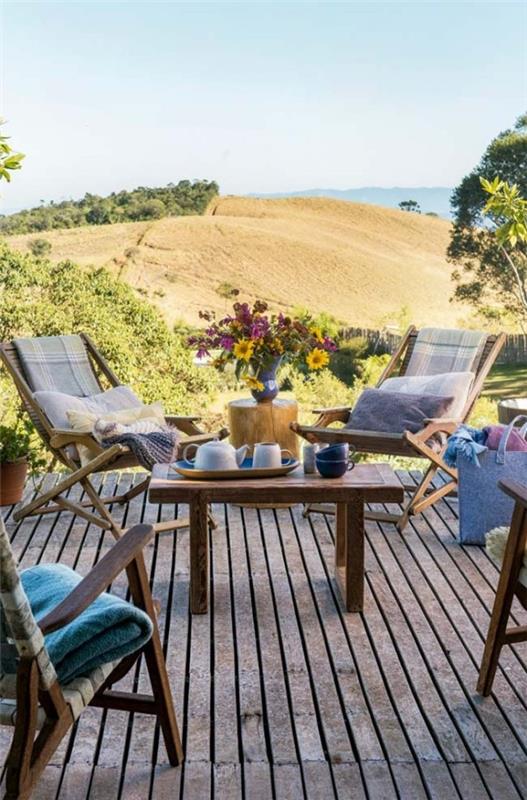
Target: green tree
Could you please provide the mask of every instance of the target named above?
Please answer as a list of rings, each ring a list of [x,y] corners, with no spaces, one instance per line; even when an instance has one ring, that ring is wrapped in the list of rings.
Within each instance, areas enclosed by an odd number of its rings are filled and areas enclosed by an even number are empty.
[[[483,314],[496,314],[496,298],[502,305],[503,309],[518,315],[518,306],[511,302],[510,272],[505,269],[503,252],[494,230],[501,222],[494,213],[493,224],[489,224],[489,218],[486,211],[488,195],[480,180],[493,181],[497,175],[502,182],[516,186],[520,197],[527,197],[527,113],[519,118],[514,128],[502,132],[491,142],[475,169],[463,179],[453,193],[451,202],[454,213],[454,222],[447,254],[450,261],[457,266],[452,276],[456,286],[454,294],[455,298],[473,305]]]
[[[501,270],[495,269],[491,279],[491,283],[487,288],[500,296],[505,306],[517,319],[523,328],[527,328],[527,200],[521,196],[517,186],[508,184],[496,177],[492,182],[481,177],[481,184],[488,197],[484,210],[492,225],[498,248],[502,255]]]
[[[21,168],[21,161],[25,158],[24,154],[14,151],[8,143],[8,139],[11,138],[0,133],[0,180],[3,179],[10,183],[11,179],[11,172]],[[0,118],[0,126],[5,124],[4,120]]]
[[[211,201],[220,191],[217,182],[199,180],[193,181],[184,180],[176,184],[171,183],[164,187],[139,187],[131,191],[122,191],[103,197],[88,193],[79,201],[68,200],[57,203],[53,202],[0,218],[0,233],[7,235],[62,228],[70,228],[87,224],[109,224],[114,222],[153,219],[169,216],[203,214]]]
[[[420,206],[418,202],[410,199],[411,200],[405,200],[400,202],[399,205],[400,210],[408,212],[412,212],[420,214],[421,210]]]

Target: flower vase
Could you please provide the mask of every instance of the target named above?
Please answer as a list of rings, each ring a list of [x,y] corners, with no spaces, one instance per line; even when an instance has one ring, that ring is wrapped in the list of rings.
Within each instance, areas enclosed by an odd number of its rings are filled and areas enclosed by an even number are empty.
[[[279,394],[279,387],[276,378],[276,373],[281,361],[281,357],[277,357],[272,361],[261,367],[257,375],[258,380],[262,383],[264,388],[260,390],[252,389],[251,394],[257,403],[266,403],[271,402]]]

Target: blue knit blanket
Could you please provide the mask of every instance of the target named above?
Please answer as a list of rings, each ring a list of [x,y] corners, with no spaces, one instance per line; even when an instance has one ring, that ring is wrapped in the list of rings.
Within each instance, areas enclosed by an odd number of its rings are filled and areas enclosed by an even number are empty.
[[[144,434],[140,433],[124,433],[113,436],[106,436],[100,440],[103,447],[108,448],[115,444],[119,444],[128,447],[134,454],[141,466],[150,472],[156,463],[170,463],[176,459],[180,434],[174,429],[167,429]]]
[[[97,667],[109,662],[119,660],[142,647],[151,638],[153,627],[152,622],[146,613],[118,597],[104,592],[75,620],[62,628],[45,636],[46,647],[61,683],[68,683],[75,678],[87,674]],[[65,598],[83,578],[79,574],[63,564],[44,564],[29,568],[21,572],[21,581],[37,621],[43,618]]]

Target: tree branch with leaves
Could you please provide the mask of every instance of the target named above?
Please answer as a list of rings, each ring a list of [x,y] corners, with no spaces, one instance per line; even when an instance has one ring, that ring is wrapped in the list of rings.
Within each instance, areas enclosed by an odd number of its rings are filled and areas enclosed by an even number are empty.
[[[482,317],[502,325],[507,321],[515,326],[527,331],[527,308],[525,304],[525,294],[527,242],[524,235],[525,217],[525,198],[527,194],[527,114],[518,119],[514,128],[500,133],[489,145],[477,167],[465,178],[455,190],[452,197],[454,220],[448,252],[449,260],[457,265],[452,277],[456,284],[454,298],[474,306]]]
[[[21,169],[21,163],[25,156],[25,155],[19,152],[15,152],[12,147],[7,143],[10,137],[4,136],[0,131],[0,180],[11,181],[11,172],[17,170]],[[0,118],[0,126],[5,124],[5,120]]]

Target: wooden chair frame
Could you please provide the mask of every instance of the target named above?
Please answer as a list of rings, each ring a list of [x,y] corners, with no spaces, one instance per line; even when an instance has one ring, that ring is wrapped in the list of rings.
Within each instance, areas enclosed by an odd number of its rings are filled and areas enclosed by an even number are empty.
[[[74,620],[106,589],[120,572],[126,571],[133,603],[148,614],[153,624],[153,635],[141,649],[124,658],[109,675],[88,704],[103,708],[155,715],[159,720],[170,762],[174,767],[181,763],[184,756],[158,628],[156,612],[143,556],[143,549],[155,534],[154,526],[141,524],[129,529],[62,602],[37,624],[44,635],[60,629]],[[16,718],[11,746],[6,762],[5,793],[4,800],[26,800],[34,788],[39,777],[63,738],[74,724],[76,718],[65,698],[60,683],[55,679],[48,688],[44,688],[43,674],[37,657],[23,656],[19,659],[16,680]],[[110,687],[127,674],[142,653],[144,655],[152,689],[152,695],[114,691]],[[45,719],[38,732],[37,727],[39,709],[44,709]]]
[[[523,564],[525,551],[527,546],[527,486],[523,486],[513,481],[502,481],[498,486],[515,501],[515,505],[492,613],[477,685],[477,692],[487,697],[491,691],[502,647],[506,644],[514,644],[527,641],[527,626],[506,627],[515,595],[523,607],[527,610],[527,588],[517,580]]]
[[[429,464],[418,487],[404,485],[410,497],[399,515],[382,512],[366,511],[366,518],[395,523],[400,532],[405,528],[411,515],[419,513],[457,488],[457,470],[446,465],[443,458],[446,445],[438,452],[427,445],[428,440],[436,434],[452,434],[461,423],[466,422],[481,392],[485,380],[505,341],[505,334],[488,336],[475,369],[475,379],[462,412],[458,418],[426,419],[424,428],[417,433],[405,432],[401,434],[383,433],[330,427],[334,422],[347,423],[351,410],[350,406],[313,410],[319,416],[313,426],[291,423],[291,428],[300,436],[312,443],[321,442],[325,443],[348,442],[359,452],[363,453],[425,458]],[[377,383],[378,388],[387,378],[405,374],[419,333],[412,325],[404,335]],[[432,488],[432,482],[439,470],[445,472],[449,479],[441,487]],[[306,508],[306,514],[319,511],[328,512],[326,508],[312,504]]]
[[[113,518],[107,507],[111,503],[124,504],[148,489],[150,476],[137,485],[122,494],[104,497],[99,495],[91,480],[93,473],[139,466],[135,457],[128,448],[116,444],[106,450],[88,433],[57,429],[51,423],[36,401],[32,389],[27,381],[14,342],[5,342],[0,345],[0,358],[15,384],[24,407],[44,443],[53,456],[52,466],[58,461],[68,468],[69,474],[63,478],[52,488],[25,505],[16,509],[13,516],[17,522],[25,517],[69,510],[101,528],[111,530],[117,539],[121,534],[123,529]],[[196,425],[200,417],[167,415],[165,420],[187,436],[181,446],[193,443],[199,444],[217,438],[222,439],[228,435],[228,430],[224,428],[216,432],[206,433]],[[94,375],[102,391],[101,374],[113,388],[122,384],[88,335],[83,333],[79,335],[84,343],[93,368]],[[97,454],[88,464],[81,466],[71,457],[69,445],[88,445]],[[75,504],[61,495],[77,483],[81,485],[89,499]],[[166,521],[155,524],[156,533],[188,526],[188,518],[178,520]]]

